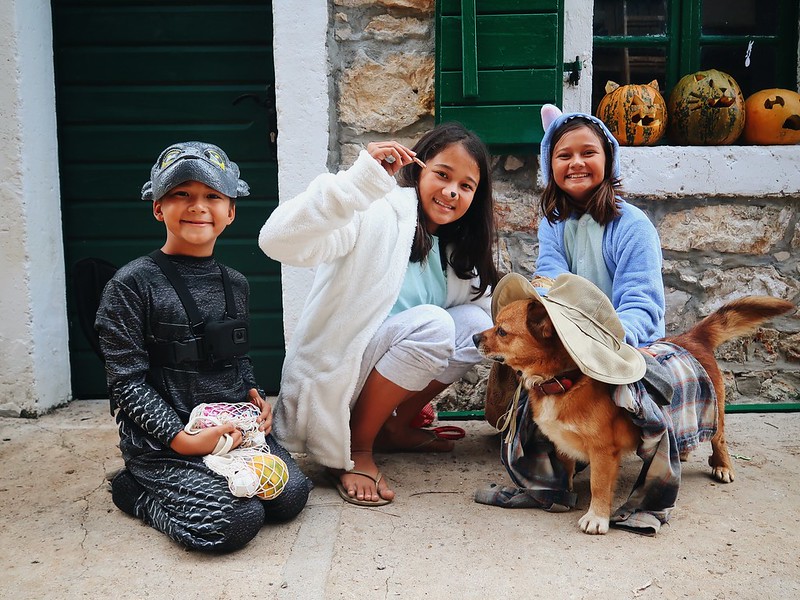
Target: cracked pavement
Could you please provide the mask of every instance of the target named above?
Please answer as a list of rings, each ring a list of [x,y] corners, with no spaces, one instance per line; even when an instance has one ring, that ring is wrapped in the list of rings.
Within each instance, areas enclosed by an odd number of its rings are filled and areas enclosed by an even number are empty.
[[[555,515],[534,509],[502,509],[473,503],[474,490],[492,482],[510,484],[498,457],[498,434],[484,422],[460,423],[468,432],[452,454],[410,454],[378,455],[378,463],[398,494],[394,503],[374,510],[345,504],[325,478],[322,468],[300,457],[298,462],[317,484],[306,509],[294,522],[266,527],[245,549],[229,555],[207,555],[185,550],[161,534],[118,511],[112,504],[104,474],[121,466],[115,425],[104,401],[77,401],[35,420],[0,418],[0,598],[29,599],[52,598],[259,599],[442,598],[585,598],[593,600],[629,598],[757,599],[800,598],[800,537],[796,532],[800,503],[800,413],[729,414],[726,433],[736,469],[736,481],[728,485],[712,482],[706,461],[711,446],[704,443],[684,465],[682,489],[670,523],[653,539],[614,529],[605,536],[586,536],[577,530],[577,520],[588,505],[588,471],[577,475],[578,509]],[[616,503],[620,504],[639,472],[641,462],[633,456],[624,462]]]

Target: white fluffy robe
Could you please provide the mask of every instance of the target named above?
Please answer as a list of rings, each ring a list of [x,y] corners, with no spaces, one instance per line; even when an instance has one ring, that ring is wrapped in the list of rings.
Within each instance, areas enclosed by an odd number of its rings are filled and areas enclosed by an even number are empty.
[[[352,168],[335,174],[323,174],[314,179],[306,191],[278,207],[263,226],[259,236],[259,247],[272,258],[288,265],[317,268],[313,285],[288,348],[274,418],[274,435],[286,449],[293,452],[308,452],[313,460],[328,467],[351,469],[349,420],[351,408],[357,398],[356,386],[364,350],[393,305],[399,293],[408,263],[417,217],[416,189],[400,187],[366,151],[362,151]],[[448,292],[447,307],[470,302],[470,281],[460,280],[448,269]],[[479,301],[488,313],[488,297]]]

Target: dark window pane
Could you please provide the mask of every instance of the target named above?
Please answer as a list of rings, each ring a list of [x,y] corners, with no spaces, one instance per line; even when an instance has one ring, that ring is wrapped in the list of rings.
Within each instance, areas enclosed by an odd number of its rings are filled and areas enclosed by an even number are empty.
[[[594,14],[593,33],[597,36],[625,35],[629,36],[650,35],[662,35],[666,33],[667,10],[667,0],[594,0]]]
[[[665,51],[661,49],[623,48],[599,48],[595,47],[593,53],[593,68],[592,111],[596,109],[597,105],[605,94],[606,82],[610,80],[622,85],[631,83],[638,84],[650,83],[653,79],[657,80],[659,87],[663,94],[665,84],[666,64]]]
[[[702,5],[702,33],[706,35],[775,35],[778,28],[778,11],[779,3],[771,0],[756,2],[756,0],[703,0]]]
[[[777,53],[775,47],[757,42],[753,45],[749,67],[745,67],[745,57],[747,42],[732,47],[726,46],[709,46],[701,48],[700,65],[700,70],[716,69],[731,75],[739,85],[745,98],[756,91],[767,88],[780,87],[776,81],[776,63]]]

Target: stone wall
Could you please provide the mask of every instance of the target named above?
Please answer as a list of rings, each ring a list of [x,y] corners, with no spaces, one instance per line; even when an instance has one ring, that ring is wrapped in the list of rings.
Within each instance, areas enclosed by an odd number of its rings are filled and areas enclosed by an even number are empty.
[[[663,274],[667,295],[667,334],[678,333],[732,298],[750,294],[779,296],[797,303],[800,298],[800,197],[681,197],[677,196],[628,199],[647,212],[661,235],[664,258]],[[330,56],[337,113],[332,134],[332,167],[348,167],[368,141],[393,138],[409,145],[434,124],[434,0],[335,0],[331,16]],[[725,343],[717,353],[725,373],[729,403],[800,402],[800,319],[796,316],[778,318],[752,338]],[[539,216],[538,160],[537,156],[493,156],[493,170],[499,238],[496,250],[500,269],[529,275],[535,270]],[[487,367],[482,364],[438,399],[439,410],[472,410],[482,408]]]

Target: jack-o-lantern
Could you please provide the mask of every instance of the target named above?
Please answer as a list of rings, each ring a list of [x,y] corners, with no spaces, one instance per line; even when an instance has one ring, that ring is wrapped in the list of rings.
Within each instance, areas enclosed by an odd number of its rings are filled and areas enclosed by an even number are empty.
[[[740,136],[745,124],[744,100],[739,86],[731,76],[723,72],[715,70],[706,70],[686,75],[677,82],[669,97],[668,104],[670,138],[677,144],[690,145],[720,145],[732,143]]]
[[[773,88],[756,92],[746,99],[745,103],[746,117],[743,139],[748,143],[769,145],[774,144],[795,144],[800,143],[800,94],[792,90]]]
[[[631,84],[622,86],[612,81],[608,81],[605,88],[606,94],[597,105],[596,116],[602,120],[620,144],[629,146],[652,145],[658,142],[665,134],[667,123],[667,110],[665,101],[660,93],[657,81],[654,80],[648,84],[637,85]]]

